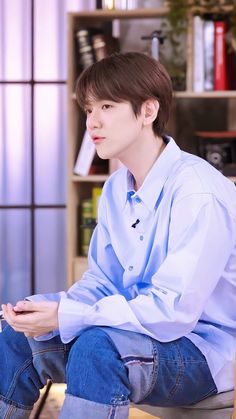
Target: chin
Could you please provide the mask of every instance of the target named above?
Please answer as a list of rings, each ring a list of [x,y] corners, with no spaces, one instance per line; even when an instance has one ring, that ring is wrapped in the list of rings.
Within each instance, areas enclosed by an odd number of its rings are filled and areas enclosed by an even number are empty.
[[[106,160],[106,159],[110,159],[114,157],[115,156],[111,155],[112,154],[104,151],[105,152],[103,152],[99,150],[97,150],[97,155],[98,153],[99,158]]]

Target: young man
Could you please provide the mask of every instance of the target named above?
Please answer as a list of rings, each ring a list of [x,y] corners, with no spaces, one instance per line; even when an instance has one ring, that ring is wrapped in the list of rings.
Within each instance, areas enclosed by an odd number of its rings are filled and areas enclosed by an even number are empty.
[[[114,54],[93,65],[82,73],[76,88],[78,102],[87,114],[87,128],[101,158],[118,158],[125,165],[110,177],[104,186],[99,208],[98,224],[91,240],[88,272],[66,292],[29,297],[30,301],[19,301],[15,307],[3,305],[4,317],[11,327],[6,327],[0,337],[1,353],[0,418],[28,418],[31,409],[47,379],[67,383],[67,392],[60,418],[101,419],[109,418],[128,419],[129,401],[159,406],[190,405],[218,392],[233,389],[233,366],[236,341],[236,322],[235,318],[236,296],[235,272],[236,268],[236,187],[219,172],[203,160],[180,150],[173,139],[164,134],[171,106],[172,90],[170,78],[160,63],[140,53]]]

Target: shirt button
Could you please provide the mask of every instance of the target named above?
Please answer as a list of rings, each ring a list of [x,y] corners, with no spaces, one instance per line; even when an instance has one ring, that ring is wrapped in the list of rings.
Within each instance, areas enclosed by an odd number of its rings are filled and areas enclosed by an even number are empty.
[[[142,200],[138,197],[136,197],[135,200],[136,203],[140,203],[141,201]]]
[[[132,198],[131,197],[136,193],[134,191],[130,191],[127,193],[128,199],[128,200]]]
[[[144,236],[142,235],[140,235],[140,240],[143,241],[144,240]]]
[[[133,270],[133,266],[129,266],[128,270],[129,268],[129,271],[132,271]]]

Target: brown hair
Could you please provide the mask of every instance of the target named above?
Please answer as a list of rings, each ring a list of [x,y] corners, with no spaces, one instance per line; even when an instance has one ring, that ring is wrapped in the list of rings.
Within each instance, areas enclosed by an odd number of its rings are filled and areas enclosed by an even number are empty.
[[[153,98],[157,99],[159,103],[159,111],[157,117],[153,123],[153,130],[156,135],[162,135],[169,117],[172,97],[172,85],[170,77],[164,67],[156,60],[142,53],[134,52],[126,53],[115,53],[93,64],[82,72],[76,83],[76,95],[79,105],[83,110],[90,97],[99,100],[111,100],[117,102],[121,102],[126,101],[131,103],[133,111],[136,116],[140,113],[141,109],[142,103],[148,99]]]

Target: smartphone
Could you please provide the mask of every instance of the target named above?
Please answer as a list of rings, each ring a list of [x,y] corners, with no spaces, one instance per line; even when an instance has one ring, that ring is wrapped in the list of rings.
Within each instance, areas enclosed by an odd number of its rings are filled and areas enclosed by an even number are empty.
[[[0,321],[4,319],[3,312],[1,309],[0,314]]]

